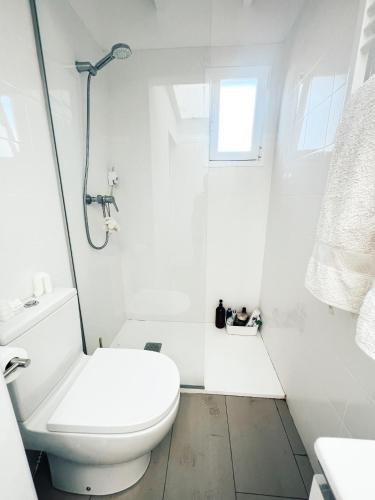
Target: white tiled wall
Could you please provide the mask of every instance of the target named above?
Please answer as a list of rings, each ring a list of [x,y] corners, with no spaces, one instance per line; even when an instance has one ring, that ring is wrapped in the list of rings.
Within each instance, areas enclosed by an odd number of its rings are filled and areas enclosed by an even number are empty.
[[[0,145],[0,207],[2,216],[0,236],[0,299],[23,298],[32,294],[32,277],[35,272],[44,271],[50,273],[55,286],[71,286],[72,284],[56,175],[36,54],[29,5],[26,0],[0,0],[0,7]]]
[[[37,0],[37,5],[56,139],[70,231],[87,346],[89,353],[98,346],[98,338],[102,336],[104,346],[109,346],[124,321],[124,298],[121,265],[120,240],[117,234],[111,236],[109,244],[104,250],[98,251],[91,248],[86,240],[82,204],[82,189],[84,162],[85,135],[85,116],[86,82],[87,74],[81,75],[76,71],[74,61],[81,60],[95,62],[102,57],[103,51],[93,39],[81,21],[67,2],[51,2],[47,0]],[[88,189],[89,194],[108,194],[107,172],[112,167],[109,145],[109,123],[108,116],[109,100],[107,67],[92,79],[91,102],[90,165]],[[89,206],[88,211],[91,235],[94,242],[100,245],[104,240],[105,235],[101,210],[98,206]]]
[[[114,164],[118,167],[124,189],[119,196],[122,230],[120,236],[124,250],[123,261],[127,316],[133,319],[196,322],[213,321],[218,299],[224,298],[226,305],[255,307],[259,301],[260,287],[273,151],[273,144],[281,83],[280,45],[271,46],[135,50],[131,58],[123,63],[114,64],[109,70],[110,78],[112,148]],[[181,120],[173,98],[173,85],[206,84],[208,67],[252,66],[261,65],[270,67],[269,96],[264,148],[265,156],[262,166],[208,168],[208,116],[201,119]]]
[[[375,438],[375,364],[357,348],[354,340],[356,316],[339,310],[330,311],[328,307],[315,299],[304,289],[304,276],[313,245],[316,225],[325,185],[335,132],[343,107],[347,91],[347,82],[352,64],[352,52],[359,2],[351,0],[315,0],[307,2],[292,41],[280,121],[277,150],[271,191],[261,303],[265,317],[264,339],[287,395],[291,411],[312,460],[317,467],[313,451],[313,442],[319,436],[350,436],[362,438]]]
[[[203,116],[195,119],[179,120],[179,113],[174,97],[173,85],[185,84],[204,85],[205,81],[204,64],[207,59],[207,51],[203,49],[171,49],[167,50],[134,50],[133,56],[126,61],[115,63],[108,69],[110,77],[112,156],[114,163],[118,169],[123,190],[118,194],[118,201],[121,211],[119,215],[122,229],[119,236],[122,242],[126,313],[129,319],[139,319],[200,322],[204,321],[205,305],[205,260],[207,193],[207,156],[208,118]]]
[[[255,307],[259,299],[276,116],[278,111],[281,68],[276,62],[280,59],[281,45],[255,45],[251,47],[221,47],[181,49],[136,50],[129,60],[113,63],[92,79],[92,105],[91,162],[89,190],[95,194],[105,191],[107,169],[114,165],[120,174],[120,186],[116,194],[120,211],[121,233],[111,238],[110,245],[100,253],[89,248],[84,234],[81,201],[84,141],[84,76],[76,73],[74,60],[97,60],[103,53],[69,3],[37,0],[37,4],[55,129],[86,335],[89,351],[96,347],[99,335],[107,346],[122,324],[125,311],[129,318],[197,322],[212,321],[218,298],[224,298],[227,305]],[[270,126],[266,128],[265,157],[261,167],[208,169],[208,119],[177,121],[172,97],[173,85],[206,84],[208,67],[266,65],[270,67],[270,89],[267,115]],[[103,238],[102,221],[95,207],[89,207],[90,223],[95,242]],[[207,36],[215,38],[215,29],[207,25]]]
[[[210,51],[210,66],[214,67],[259,66],[268,67],[270,72],[268,81],[267,106],[263,145],[264,156],[261,165],[248,166],[210,167],[208,173],[207,254],[207,321],[212,323],[218,299],[223,298],[225,305],[237,309],[244,305],[251,309],[259,305],[268,208],[268,199],[272,174],[273,152],[283,77],[282,64],[284,52],[281,43],[272,46],[254,45],[250,47],[213,47]]]

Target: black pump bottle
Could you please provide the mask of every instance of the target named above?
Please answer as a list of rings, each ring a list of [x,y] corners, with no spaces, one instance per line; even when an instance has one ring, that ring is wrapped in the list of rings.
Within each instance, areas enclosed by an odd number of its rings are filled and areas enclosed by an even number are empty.
[[[225,309],[223,306],[223,300],[221,299],[220,298],[219,305],[216,309],[215,325],[216,327],[221,329],[225,327]]]

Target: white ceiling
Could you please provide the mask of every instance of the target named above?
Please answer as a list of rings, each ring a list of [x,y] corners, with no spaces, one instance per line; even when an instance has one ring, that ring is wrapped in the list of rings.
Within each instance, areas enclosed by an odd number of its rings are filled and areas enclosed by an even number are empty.
[[[212,46],[248,45],[255,43],[278,43],[285,40],[301,9],[305,0],[69,0],[70,4],[81,18],[90,32],[103,49],[110,48],[114,42],[126,42],[136,49]]]

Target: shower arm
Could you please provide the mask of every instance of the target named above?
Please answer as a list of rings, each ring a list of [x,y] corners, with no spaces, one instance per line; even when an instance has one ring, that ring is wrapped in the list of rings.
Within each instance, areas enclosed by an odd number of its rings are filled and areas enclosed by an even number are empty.
[[[112,204],[115,208],[118,213],[119,211],[114,195],[98,195],[94,196],[90,195],[87,194],[85,200],[86,204],[89,205],[93,203],[97,203],[103,206],[107,204]]]

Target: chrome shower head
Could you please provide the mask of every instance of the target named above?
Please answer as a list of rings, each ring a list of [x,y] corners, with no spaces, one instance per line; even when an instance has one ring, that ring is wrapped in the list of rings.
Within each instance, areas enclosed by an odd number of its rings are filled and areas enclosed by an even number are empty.
[[[122,43],[117,43],[112,47],[110,52],[99,61],[95,65],[96,70],[100,70],[106,65],[114,59],[125,59],[131,56],[132,52],[128,44]]]
[[[112,46],[111,52],[114,58],[119,59],[125,59],[131,56],[132,52],[130,46],[124,43],[118,43]]]
[[[109,53],[101,59],[94,65],[89,62],[76,62],[76,67],[78,72],[89,72],[93,76],[97,75],[97,71],[101,69],[114,59],[125,59],[131,56],[132,52],[130,46],[124,43],[118,43],[113,45]]]

